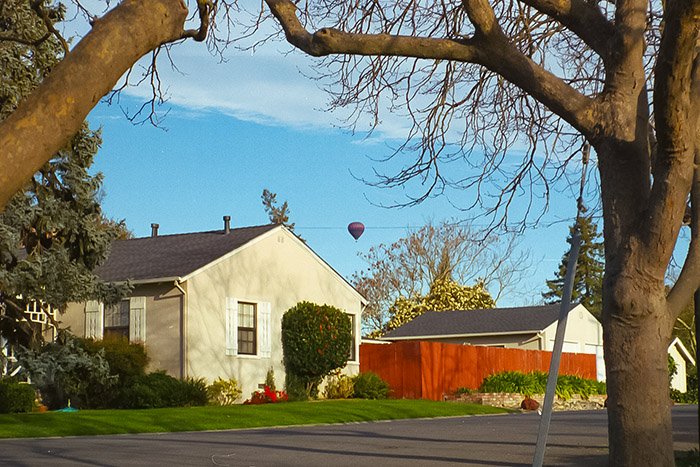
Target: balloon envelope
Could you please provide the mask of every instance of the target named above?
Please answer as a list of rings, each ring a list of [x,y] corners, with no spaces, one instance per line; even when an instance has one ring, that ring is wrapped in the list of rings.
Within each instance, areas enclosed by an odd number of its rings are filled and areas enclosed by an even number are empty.
[[[363,234],[365,227],[361,222],[353,222],[348,225],[348,231],[352,236],[355,240],[359,239],[362,234]]]

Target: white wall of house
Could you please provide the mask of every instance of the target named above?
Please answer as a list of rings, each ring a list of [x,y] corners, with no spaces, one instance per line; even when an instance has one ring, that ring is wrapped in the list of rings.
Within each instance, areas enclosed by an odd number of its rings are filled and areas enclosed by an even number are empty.
[[[598,320],[582,305],[577,305],[568,314],[563,347],[563,352],[591,354],[596,354],[597,377],[598,381],[605,381],[605,366],[603,356],[603,331],[602,326]],[[545,346],[543,350],[553,351],[554,343],[556,334],[557,322],[555,321],[542,332],[543,340]]]
[[[676,346],[672,345],[668,351],[669,354],[676,364],[676,373],[671,380],[671,387],[683,393],[687,392],[687,384],[686,380],[687,374],[686,361]]]
[[[332,305],[354,316],[354,336],[360,336],[361,296],[326,264],[310,252],[305,245],[292,234],[283,229],[275,229],[241,250],[193,275],[187,281],[187,310],[184,318],[186,337],[186,374],[212,381],[219,377],[226,378],[235,377],[241,385],[245,399],[264,382],[267,371],[273,368],[279,388],[284,384],[283,356],[281,342],[281,320],[284,312],[301,301]],[[257,355],[242,355],[233,349],[230,335],[227,343],[227,303],[233,301],[256,304],[259,326],[263,324],[260,311],[269,307],[269,349],[262,349],[263,336],[259,327]],[[355,343],[355,361],[349,363],[345,371],[351,374],[359,372],[359,337]]]
[[[696,364],[694,357],[683,344],[679,338],[675,337],[669,346],[668,351],[669,356],[673,359],[676,365],[676,374],[671,379],[671,387],[681,392],[687,392],[687,377],[688,367]]]

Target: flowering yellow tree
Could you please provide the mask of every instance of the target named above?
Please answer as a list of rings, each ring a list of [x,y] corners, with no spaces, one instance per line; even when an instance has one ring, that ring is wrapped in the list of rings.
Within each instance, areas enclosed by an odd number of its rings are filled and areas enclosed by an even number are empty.
[[[474,286],[461,285],[450,279],[442,279],[434,282],[431,286],[428,294],[424,296],[418,296],[414,299],[399,297],[390,308],[391,318],[383,331],[375,334],[377,336],[403,325],[427,311],[469,310],[495,308],[495,302],[485,287],[483,282],[477,282]]]

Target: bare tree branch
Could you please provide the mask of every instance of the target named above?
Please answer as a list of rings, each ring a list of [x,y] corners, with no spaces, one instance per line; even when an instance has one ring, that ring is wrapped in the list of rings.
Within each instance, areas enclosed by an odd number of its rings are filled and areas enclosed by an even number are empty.
[[[672,320],[676,318],[689,301],[694,291],[700,288],[700,115],[694,114],[694,122],[690,122],[695,127],[693,142],[694,157],[692,173],[692,182],[690,192],[690,208],[689,206],[691,236],[687,256],[680,274],[676,282],[667,297]],[[690,92],[690,102],[694,109],[700,108],[700,38],[696,38],[695,57],[692,72],[692,84]],[[683,203],[685,213],[685,203]]]
[[[691,243],[695,240],[698,230],[698,217],[695,211],[700,209],[700,190],[697,186],[700,144],[698,110],[700,106],[700,48],[698,44],[700,29],[700,23],[690,19],[700,17],[700,2],[686,1],[669,2],[665,13],[664,38],[660,47],[656,73],[654,110],[656,126],[659,130],[658,151],[664,157],[658,157],[655,166],[654,181],[651,193],[647,233],[645,240],[651,253],[655,255],[654,260],[666,265],[672,252],[661,247],[658,239],[669,236],[675,239],[682,224],[689,192],[691,193]],[[698,245],[694,243],[695,251],[691,250],[681,275],[679,291],[686,287],[685,278],[692,275],[691,271],[700,272],[697,256]],[[676,303],[672,308],[673,321],[683,307]],[[697,273],[694,288],[700,286]]]
[[[614,34],[614,27],[601,12],[597,3],[578,0],[520,0],[524,3],[553,18],[571,30],[598,54],[604,56],[607,52],[610,37]]]
[[[398,56],[444,60],[454,60],[482,65],[502,76],[541,102],[584,134],[593,134],[597,122],[593,117],[593,102],[517,50],[503,33],[487,0],[465,0],[463,4],[476,31],[473,37],[464,39],[420,37],[384,34],[367,34],[347,33],[331,28],[323,28],[312,34],[305,29],[297,16],[297,7],[289,0],[265,0],[269,7],[284,29],[288,41],[310,55],[319,56],[338,54]]]
[[[312,34],[306,31],[296,15],[297,7],[290,0],[265,0],[273,14],[277,18],[284,30],[288,41],[311,56],[322,56],[332,54],[385,55],[394,56],[407,56],[419,58],[432,58],[465,61],[470,61],[474,60],[477,50],[473,41],[466,39],[461,40],[425,38],[409,36],[393,36],[386,34],[359,34],[347,33],[331,28],[324,28]]]
[[[198,42],[202,42],[207,38],[210,25],[210,15],[215,15],[215,4],[210,0],[197,0],[197,4],[200,23],[200,27],[197,29],[193,29],[185,30],[182,35],[182,38],[192,38]]]

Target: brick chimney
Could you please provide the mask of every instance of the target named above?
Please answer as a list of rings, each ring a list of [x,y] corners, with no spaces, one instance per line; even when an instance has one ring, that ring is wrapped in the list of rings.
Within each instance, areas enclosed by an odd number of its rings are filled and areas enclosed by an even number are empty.
[[[229,234],[230,232],[230,216],[226,215],[227,216],[223,216],[224,226],[224,234]]]
[[[155,223],[152,223],[151,226],[151,237],[157,237],[158,235],[159,224]]]

